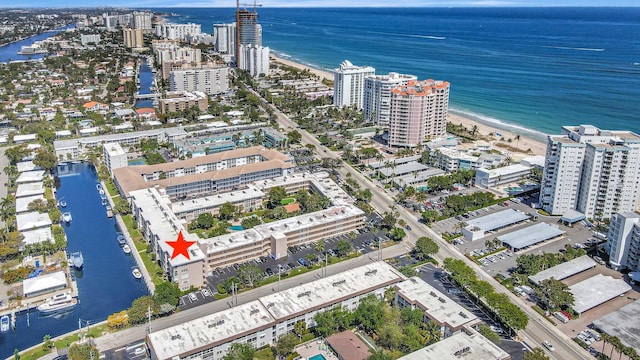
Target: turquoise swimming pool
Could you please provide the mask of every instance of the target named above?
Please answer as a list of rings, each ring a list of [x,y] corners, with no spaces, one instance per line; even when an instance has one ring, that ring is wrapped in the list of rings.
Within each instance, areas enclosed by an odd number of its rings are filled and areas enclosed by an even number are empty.
[[[317,354],[313,356],[308,359],[309,360],[326,360],[326,358],[321,354]]]
[[[146,160],[142,158],[138,158],[140,159],[133,159],[128,161],[128,165],[130,166],[141,165],[146,165]]]
[[[230,228],[230,229],[235,231],[239,231],[243,230],[243,227],[240,225],[232,225]]]

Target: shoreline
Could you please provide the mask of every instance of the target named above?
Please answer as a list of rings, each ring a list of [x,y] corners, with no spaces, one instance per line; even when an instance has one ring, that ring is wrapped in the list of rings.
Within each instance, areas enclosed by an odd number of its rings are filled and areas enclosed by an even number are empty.
[[[500,122],[499,124],[491,121],[481,119],[479,115],[475,115],[453,109],[449,109],[447,122],[458,125],[461,124],[470,130],[475,126],[477,127],[477,133],[491,140],[487,140],[490,144],[501,143],[515,148],[517,144],[518,151],[513,151],[513,157],[515,161],[525,157],[537,155],[545,155],[546,151],[546,134],[517,125],[512,125]],[[296,61],[284,58],[280,56],[271,53],[270,56],[273,61],[302,70],[308,70],[321,79],[327,79],[333,81],[333,74],[328,71],[312,67]],[[496,133],[501,134],[501,137],[495,137]]]

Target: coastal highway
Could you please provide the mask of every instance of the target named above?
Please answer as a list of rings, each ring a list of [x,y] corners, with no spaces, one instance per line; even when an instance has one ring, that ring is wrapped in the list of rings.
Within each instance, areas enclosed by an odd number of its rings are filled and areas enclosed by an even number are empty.
[[[462,260],[475,271],[479,279],[489,282],[497,292],[505,294],[529,316],[529,323],[527,327],[519,332],[519,336],[531,347],[541,347],[541,343],[546,340],[550,341],[555,347],[555,352],[547,352],[552,358],[560,360],[571,359],[593,359],[590,354],[520,299],[483,271],[481,267],[458,251],[454,246],[444,240],[430,228],[420,222],[416,214],[411,213],[402,207],[397,207],[394,200],[388,195],[386,191],[369,180],[362,173],[345,164],[338,171],[344,179],[348,172],[363,188],[367,188],[372,192],[373,197],[370,203],[378,212],[391,211],[392,208],[399,213],[399,217],[403,219],[411,227],[413,231],[406,231],[407,235],[403,242],[406,248],[412,248],[419,236],[427,236],[435,240],[440,248],[439,253],[435,256],[440,262],[449,257]],[[276,107],[267,103],[263,98],[264,104],[272,109],[277,116],[277,120],[280,126],[285,129],[296,129],[301,133],[303,144],[313,144],[321,157],[340,159],[338,154],[328,150],[314,137],[306,131],[298,128],[297,124],[291,120]],[[255,96],[260,96],[255,91]]]

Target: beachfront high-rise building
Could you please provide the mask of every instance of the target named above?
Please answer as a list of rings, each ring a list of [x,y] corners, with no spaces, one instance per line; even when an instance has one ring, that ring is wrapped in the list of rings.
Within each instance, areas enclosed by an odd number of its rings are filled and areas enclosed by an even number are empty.
[[[338,107],[350,106],[354,105],[359,109],[363,109],[364,90],[365,78],[375,75],[375,68],[368,66],[355,66],[350,61],[346,60],[341,63],[340,67],[334,70],[334,95],[333,104]]]
[[[249,45],[240,45],[241,68],[249,72],[252,76],[256,77],[262,74],[268,75],[270,66],[269,55],[270,51],[269,47],[264,47],[251,44]]]
[[[133,12],[133,22],[132,27],[135,29],[139,29],[146,33],[151,32],[152,28],[152,12]]]
[[[143,47],[144,43],[143,34],[141,29],[134,29],[124,28],[123,31],[124,43],[125,47],[130,48],[138,48]]]
[[[214,24],[214,41],[215,49],[220,53],[235,56],[236,30],[236,23],[229,23],[227,24]]]
[[[253,11],[245,9],[240,9],[240,5],[238,0],[236,11],[236,67],[243,68],[242,60],[242,56],[240,56],[240,45],[250,45],[262,46],[262,28],[258,23],[258,15],[255,7],[260,6],[255,3]]]
[[[408,81],[407,85],[397,87],[391,91],[391,99],[389,129],[389,145],[395,147],[414,147],[419,146],[428,140],[441,137],[445,134],[448,110],[449,92],[450,84],[445,81],[435,81],[430,79],[422,81]]]
[[[609,254],[609,263],[614,270],[622,270],[626,268],[632,271],[640,271],[640,215],[636,212],[625,211],[614,214],[611,218],[611,220],[605,248]]]
[[[561,136],[548,136],[545,165],[542,180],[540,195],[540,202],[542,209],[551,214],[563,214],[571,210],[576,210],[588,217],[599,219],[610,218],[614,212],[632,211],[638,208],[638,201],[640,197],[640,136],[632,132],[603,130],[590,125],[563,126]]]
[[[155,27],[155,32],[156,36],[166,39],[173,40],[190,41],[202,32],[200,24],[191,23],[183,24],[168,23],[166,24],[157,24]]]
[[[198,91],[209,95],[214,94],[219,94],[227,91],[229,87],[229,68],[225,66],[205,66],[179,70],[174,70],[170,72],[169,79],[169,83],[170,91],[184,91],[191,92]]]
[[[390,118],[391,100],[391,91],[398,86],[405,85],[411,80],[417,80],[416,76],[392,72],[387,75],[373,75],[365,78],[364,89],[364,97],[363,104],[365,119],[373,123],[377,126],[388,127]]]

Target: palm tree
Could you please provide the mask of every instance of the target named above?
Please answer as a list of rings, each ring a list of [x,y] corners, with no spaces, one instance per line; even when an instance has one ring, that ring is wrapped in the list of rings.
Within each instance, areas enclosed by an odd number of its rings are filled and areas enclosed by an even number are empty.
[[[324,252],[325,248],[325,243],[323,239],[319,239],[321,240],[316,241],[313,246],[314,246],[314,250],[318,253],[320,253]]]
[[[442,335],[441,329],[440,328],[437,323],[436,323],[432,321],[428,321],[425,325],[424,330],[424,335],[426,342],[427,345],[429,345],[439,341]]]
[[[515,138],[516,142],[516,148],[518,148],[518,144],[521,137],[519,134],[516,134]]]
[[[471,135],[474,136],[476,135],[474,134],[476,134],[478,130],[478,126],[477,125],[473,125],[471,132]]]

